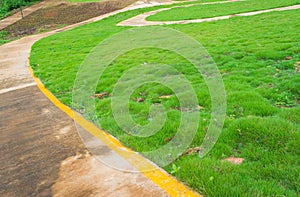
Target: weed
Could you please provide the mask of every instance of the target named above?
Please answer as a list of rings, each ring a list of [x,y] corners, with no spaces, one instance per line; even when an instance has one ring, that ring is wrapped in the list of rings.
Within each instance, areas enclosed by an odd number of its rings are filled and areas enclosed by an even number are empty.
[[[172,164],[172,171],[169,173],[174,174],[176,174],[180,169],[180,167],[175,165],[176,164]]]

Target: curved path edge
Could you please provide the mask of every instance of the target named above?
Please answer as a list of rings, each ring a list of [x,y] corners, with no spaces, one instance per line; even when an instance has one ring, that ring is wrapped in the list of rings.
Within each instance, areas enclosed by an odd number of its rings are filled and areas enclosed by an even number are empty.
[[[27,90],[26,88],[34,87],[31,79],[33,79],[42,93],[57,107],[72,119],[75,120],[78,125],[103,142],[111,150],[119,154],[118,149],[125,149],[132,153],[133,151],[124,146],[116,139],[109,134],[95,126],[95,125],[67,106],[61,103],[43,84],[39,79],[34,76],[29,63],[28,58],[30,54],[31,47],[34,43],[43,38],[59,32],[65,31],[84,24],[95,22],[118,13],[139,8],[154,6],[151,4],[147,4],[143,5],[138,5],[132,6],[97,17],[72,25],[56,30],[42,34],[25,37],[15,41],[0,46],[0,51],[5,53],[0,54],[1,61],[0,62],[0,70],[4,71],[5,74],[0,74],[1,90],[0,96],[9,93],[13,94],[17,90]],[[128,163],[143,174],[147,178],[169,195],[172,196],[200,196],[199,194],[191,190],[173,177],[147,159],[137,153],[136,152],[134,158],[124,154],[119,156],[125,159]],[[141,165],[145,165],[155,170],[149,171],[142,171],[146,167]],[[10,53],[6,52],[7,50],[14,51]],[[12,71],[10,67],[13,67]],[[16,81],[17,78],[20,81]],[[158,5],[157,3],[153,5]]]
[[[28,61],[27,67],[33,79],[35,80],[36,84],[41,91],[51,102],[72,119],[80,126],[84,129],[103,142],[107,146],[112,150],[118,153],[122,157],[126,159],[135,169],[139,170],[142,174],[153,182],[171,196],[201,196],[195,192],[188,188],[180,182],[166,172],[162,169],[147,159],[142,156],[137,152],[135,152],[137,154],[127,154],[134,151],[125,146],[118,140],[103,130],[100,129],[91,122],[86,119],[80,114],[69,107],[60,102],[43,84],[40,79],[34,76],[31,68]],[[153,169],[149,171],[143,170],[146,168],[147,169]],[[129,153],[124,152],[125,149]]]

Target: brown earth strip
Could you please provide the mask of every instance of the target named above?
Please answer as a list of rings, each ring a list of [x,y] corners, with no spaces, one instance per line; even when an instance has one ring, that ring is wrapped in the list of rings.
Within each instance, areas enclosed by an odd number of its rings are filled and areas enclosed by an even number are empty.
[[[28,7],[23,7],[23,15],[24,17],[38,10],[39,9],[46,7],[53,6],[57,4],[62,2],[64,0],[45,0],[43,1],[35,4]],[[22,16],[19,10],[20,9],[16,9],[11,11],[11,15],[1,20],[0,21],[0,30],[1,30],[10,25],[22,19]]]
[[[99,16],[117,10],[121,9],[131,4],[137,0],[111,0],[102,2],[88,3],[70,3],[63,0],[55,0],[53,1],[49,0],[45,2],[51,2],[47,4],[44,2],[41,2],[37,8],[32,10],[33,12],[29,14],[23,19],[19,17],[13,17],[19,13],[12,16],[14,22],[10,25],[2,29],[4,31],[7,33],[2,39],[6,40],[19,38],[25,36],[56,29],[65,26],[81,22],[97,16]],[[0,30],[1,30],[1,25],[5,26],[1,20]]]

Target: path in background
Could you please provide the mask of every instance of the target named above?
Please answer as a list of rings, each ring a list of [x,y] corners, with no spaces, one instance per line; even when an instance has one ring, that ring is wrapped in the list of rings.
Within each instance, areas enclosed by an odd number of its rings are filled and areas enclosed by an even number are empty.
[[[165,10],[169,10],[173,8],[165,8],[152,11],[138,15],[126,20],[119,23],[118,26],[145,26],[160,25],[181,24],[197,23],[208,22],[227,19],[234,17],[243,16],[250,16],[276,11],[284,11],[291,10],[300,9],[300,5],[293,5],[295,6],[290,6],[272,9],[262,10],[253,12],[249,12],[237,14],[222,16],[210,18],[198,19],[189,20],[169,21],[147,21],[146,18],[150,16],[158,13]],[[225,3],[223,2],[217,2],[220,3]]]

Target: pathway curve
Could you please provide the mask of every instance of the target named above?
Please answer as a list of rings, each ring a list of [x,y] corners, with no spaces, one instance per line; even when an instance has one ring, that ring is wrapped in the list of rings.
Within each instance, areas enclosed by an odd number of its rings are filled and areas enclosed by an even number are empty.
[[[172,194],[177,196],[192,195],[197,195],[162,171],[151,176],[158,176],[157,181],[163,175],[164,185],[160,185],[143,173],[126,173],[111,168],[97,161],[96,156],[91,155],[81,142],[74,124],[71,118],[58,108],[60,104],[51,102],[48,98],[44,96],[27,70],[27,62],[32,45],[41,38],[85,24],[97,21],[114,14],[128,10],[162,4],[171,4],[168,2],[148,3],[138,2],[132,6],[76,24],[57,30],[37,35],[29,36],[0,46],[0,129],[1,133],[0,144],[0,152],[1,156],[0,165],[0,196],[84,196],[88,195],[95,196],[166,196]],[[145,21],[144,14],[122,22],[118,25],[140,26],[164,24],[181,24],[225,19],[233,16],[226,16],[209,19],[201,19],[186,21],[152,22]],[[106,154],[110,159],[114,159],[130,170],[136,168],[109,148]],[[295,9],[299,9],[300,5],[240,14],[234,16],[249,16],[269,12]],[[79,126],[78,131],[92,138],[87,130]],[[99,147],[104,148],[105,144]]]
[[[290,6],[271,9],[243,13],[216,17],[211,18],[197,19],[189,20],[169,21],[147,21],[146,18],[150,16],[158,13],[163,11],[173,9],[171,8],[165,8],[156,10],[141,14],[126,20],[119,23],[118,22],[118,26],[146,26],[161,25],[182,24],[197,23],[208,22],[227,19],[234,17],[245,16],[251,16],[260,14],[265,13],[277,11],[283,11],[299,9],[300,5],[293,5],[295,6]],[[218,2],[221,3],[225,3],[232,2],[234,1],[228,1],[224,2]],[[206,4],[208,3],[203,3]]]
[[[170,195],[183,196],[188,194],[192,196],[198,196],[162,170],[154,174],[159,180],[162,175],[164,187],[151,180],[142,173],[131,173],[119,171],[100,163],[96,157],[88,152],[78,136],[77,131],[89,135],[88,131],[79,126],[77,130],[72,119],[57,107],[61,104],[50,101],[51,95],[47,98],[40,90],[42,86],[37,87],[34,80],[28,71],[27,63],[31,47],[36,41],[47,36],[76,27],[80,25],[100,20],[111,15],[128,10],[149,6],[154,4],[134,4],[136,5],[57,30],[37,35],[29,36],[0,46],[0,130],[1,134],[0,141],[0,196],[166,196]],[[103,147],[108,158],[121,162],[129,169],[135,169],[132,165],[111,150]],[[173,193],[177,188],[179,193]]]

